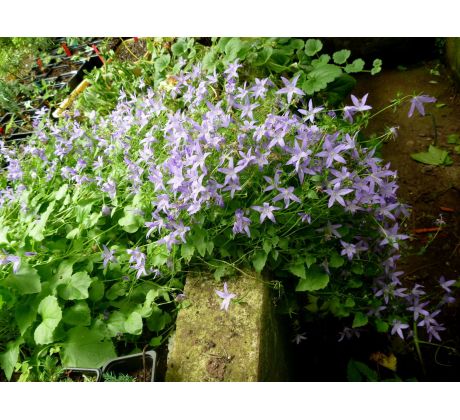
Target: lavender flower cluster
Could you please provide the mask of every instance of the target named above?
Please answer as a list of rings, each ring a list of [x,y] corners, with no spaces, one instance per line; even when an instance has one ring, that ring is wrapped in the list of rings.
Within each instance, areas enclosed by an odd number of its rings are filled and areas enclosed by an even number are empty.
[[[255,229],[262,230],[271,225],[277,228],[279,236],[293,241],[292,230],[296,229],[304,243],[315,243],[329,251],[336,249],[349,263],[373,261],[374,266],[384,268],[373,284],[374,298],[383,304],[372,315],[379,317],[396,302],[407,299],[407,307],[427,326],[429,335],[437,338],[441,327],[432,320],[437,313],[427,313],[413,295],[408,299],[398,279],[402,273],[396,270],[400,241],[408,237],[399,232],[399,219],[407,215],[407,208],[397,201],[396,173],[375,156],[375,152],[358,144],[356,131],[351,130],[351,123],[372,107],[366,105],[367,95],[360,99],[352,97],[353,104],[332,114],[303,100],[304,92],[296,86],[297,76],[290,80],[282,78],[283,87],[279,88],[269,78],[239,83],[239,64],[237,60],[221,73],[205,74],[198,64],[190,73],[182,72],[172,77],[157,91],[141,86],[144,94],[129,96],[121,91],[117,108],[107,117],[88,116],[89,125],[69,116],[61,124],[44,119],[36,121],[36,137],[19,149],[10,148],[0,141],[0,152],[6,164],[0,192],[0,210],[3,215],[16,203],[20,204],[22,221],[38,220],[41,216],[33,206],[32,197],[45,185],[66,185],[75,190],[97,193],[101,215],[110,217],[112,210],[130,206],[131,216],[143,218],[145,242],[152,241],[173,253],[177,246],[187,243],[188,235],[202,214],[209,214],[216,208],[221,209],[222,218],[217,223],[227,223],[234,237],[246,237],[248,250],[255,248],[251,241]],[[152,273],[146,254],[137,248],[125,250],[138,279]],[[104,268],[118,260],[106,242],[101,257]],[[409,327],[400,319],[395,319],[392,333],[402,335],[402,329]],[[321,266],[329,275],[332,269],[325,256]],[[17,225],[17,235],[27,236],[27,228]],[[345,267],[339,274],[346,277],[351,272]],[[2,261],[16,263],[10,255]],[[231,203],[238,203],[239,207],[230,211]],[[286,266],[293,262],[287,257]]]

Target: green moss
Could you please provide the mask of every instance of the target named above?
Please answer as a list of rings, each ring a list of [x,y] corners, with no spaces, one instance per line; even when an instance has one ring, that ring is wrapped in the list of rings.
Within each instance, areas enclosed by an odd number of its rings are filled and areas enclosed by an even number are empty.
[[[229,292],[237,294],[237,298],[231,301],[228,312],[220,309],[221,300],[214,291],[222,289],[222,283],[217,282],[209,275],[191,277],[187,279],[185,291],[189,304],[187,308],[181,310],[178,316],[175,335],[168,359],[167,381],[252,381],[276,379],[265,373],[273,370],[273,360],[276,346],[274,345],[276,329],[273,323],[274,319],[268,286],[254,272],[249,275],[234,276],[227,281]],[[267,342],[271,350],[266,349]]]

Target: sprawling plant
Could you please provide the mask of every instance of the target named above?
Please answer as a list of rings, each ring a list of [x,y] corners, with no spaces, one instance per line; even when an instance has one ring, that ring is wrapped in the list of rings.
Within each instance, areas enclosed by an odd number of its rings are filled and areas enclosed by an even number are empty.
[[[331,112],[306,100],[304,91],[297,86],[298,76],[278,80],[265,78],[239,83],[240,62],[235,61],[221,72],[205,73],[199,65],[172,77],[155,92],[141,81],[141,95],[127,95],[122,91],[115,109],[105,118],[89,112],[87,121],[80,121],[78,114],[57,123],[45,118],[35,120],[36,134],[28,144],[14,145],[0,144],[4,169],[0,184],[0,243],[3,249],[0,261],[0,306],[7,309],[17,336],[0,356],[0,364],[10,378],[18,361],[26,361],[25,378],[47,355],[58,354],[65,366],[95,367],[116,354],[114,343],[127,340],[143,345],[154,335],[153,344],[159,344],[171,328],[184,276],[189,271],[211,270],[218,281],[236,271],[264,270],[288,288],[307,294],[316,311],[349,319],[350,328],[372,324],[380,331],[403,335],[411,304],[435,337],[442,328],[423,307],[420,287],[408,295],[401,287],[396,267],[400,239],[398,219],[406,214],[407,209],[396,200],[396,174],[357,139],[371,107],[366,104],[367,95],[342,109]]]

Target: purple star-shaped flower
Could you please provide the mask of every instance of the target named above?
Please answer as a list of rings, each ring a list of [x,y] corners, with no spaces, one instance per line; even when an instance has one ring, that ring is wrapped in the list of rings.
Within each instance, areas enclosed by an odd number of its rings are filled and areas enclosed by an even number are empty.
[[[251,208],[261,213],[260,216],[260,224],[261,222],[262,224],[265,219],[265,218],[269,218],[273,223],[276,223],[275,216],[274,218],[273,212],[274,210],[278,210],[281,208],[274,206],[270,206],[269,203],[264,202],[262,206],[252,206]]]
[[[103,245],[104,251],[102,252],[103,262],[103,267],[106,268],[109,262],[117,263],[118,262],[115,256],[114,257],[115,251],[113,250],[108,249],[106,245]]]
[[[450,288],[450,286],[454,285],[456,282],[456,280],[446,280],[444,276],[441,276],[439,279],[439,283],[442,288],[448,293],[452,293],[452,291]]]
[[[232,293],[229,293],[227,288],[227,284],[225,281],[224,286],[224,291],[215,290],[216,294],[221,298],[223,299],[220,308],[222,310],[228,311],[229,305],[232,299],[236,297],[236,294]]]
[[[408,117],[411,118],[413,114],[415,109],[423,116],[425,115],[424,103],[429,103],[436,102],[436,98],[428,96],[429,95],[421,95],[419,96],[414,96],[410,101],[411,105],[409,110]]]
[[[279,194],[273,198],[273,202],[284,200],[285,206],[286,209],[290,204],[291,200],[299,203],[301,202],[299,198],[293,193],[294,189],[292,186],[287,188],[281,188],[283,187],[278,188]]]
[[[394,320],[393,322],[393,326],[391,332],[392,336],[393,335],[396,333],[401,337],[399,338],[404,339],[403,331],[401,330],[409,328],[409,325],[407,324],[402,323],[400,320]]]
[[[320,112],[325,108],[323,107],[313,107],[312,99],[310,99],[308,105],[308,110],[300,109],[299,108],[298,112],[305,116],[305,120],[307,121],[307,120],[311,122],[312,123],[314,122],[315,114],[319,113]]]
[[[333,189],[326,189],[326,191],[325,191],[329,196],[328,208],[332,207],[333,205],[336,201],[341,205],[344,207],[346,206],[345,202],[342,196],[346,195],[354,191],[352,190],[354,189],[346,188],[341,188],[341,185],[338,183],[334,185]]]
[[[293,94],[296,94],[300,96],[304,96],[305,94],[301,89],[296,87],[296,84],[298,79],[300,75],[296,75],[291,81],[283,77],[281,77],[282,80],[285,86],[284,88],[280,89],[275,93],[280,94],[287,94],[287,98],[289,104],[290,103],[292,99]]]

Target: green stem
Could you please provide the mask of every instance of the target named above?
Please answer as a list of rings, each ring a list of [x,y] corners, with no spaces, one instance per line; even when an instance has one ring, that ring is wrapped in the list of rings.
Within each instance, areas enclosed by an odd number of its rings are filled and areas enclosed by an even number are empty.
[[[414,320],[413,327],[413,335],[414,343],[416,350],[422,369],[423,375],[426,376],[426,370],[421,352],[420,345],[419,346],[420,343],[418,339],[418,335],[416,322]]]

